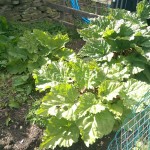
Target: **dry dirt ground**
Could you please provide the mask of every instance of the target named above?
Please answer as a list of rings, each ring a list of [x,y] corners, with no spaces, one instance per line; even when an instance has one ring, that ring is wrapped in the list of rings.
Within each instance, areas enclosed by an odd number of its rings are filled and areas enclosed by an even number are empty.
[[[25,117],[28,112],[28,107],[27,105],[23,105],[20,109],[15,109],[11,110],[5,109],[0,110],[0,150],[36,150],[40,149],[38,148],[41,141],[42,131],[38,126],[27,123]],[[58,148],[57,146],[56,150],[106,150],[109,143],[113,137],[114,135],[114,133],[109,134],[111,135],[106,136],[101,139],[96,141],[96,143],[87,148],[82,141],[83,140],[79,140],[79,142],[75,143],[72,147],[68,148]],[[6,117],[6,113],[9,114],[9,118],[10,116],[11,120],[8,125],[7,127],[6,125],[6,120],[8,117],[8,116]]]
[[[66,44],[66,47],[73,49],[74,51],[78,53],[81,48],[82,48],[85,43],[86,42],[81,39],[76,39],[74,40],[73,40]]]
[[[28,112],[28,107],[27,105],[23,105],[21,108],[17,109],[11,109],[13,110],[7,109],[1,109],[0,112],[0,150],[34,150],[39,144],[38,140],[39,142],[40,137],[42,134],[42,129],[41,129],[35,125],[32,125],[26,122],[26,115]],[[7,123],[6,123],[9,117],[11,119],[8,123],[8,125],[6,125]]]
[[[40,149],[38,148],[41,141],[42,131],[38,126],[30,124],[30,123],[26,121],[26,116],[28,113],[29,108],[28,104],[24,104],[21,108],[17,109],[10,109],[6,108],[4,109],[0,109],[0,150],[36,150]],[[111,135],[106,136],[101,139],[96,141],[96,143],[92,145],[88,148],[85,146],[82,140],[78,140],[80,141],[72,145],[72,147],[68,148],[58,148],[57,146],[56,150],[106,150],[109,143],[112,139],[114,135],[114,133],[109,134]],[[79,50],[85,43],[83,40],[79,39],[80,40],[76,40],[72,41],[68,44],[67,45],[68,48],[73,48],[77,53]]]

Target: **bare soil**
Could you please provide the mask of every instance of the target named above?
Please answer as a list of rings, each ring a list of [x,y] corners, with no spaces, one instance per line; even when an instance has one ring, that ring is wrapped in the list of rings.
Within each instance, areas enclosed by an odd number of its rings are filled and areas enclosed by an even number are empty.
[[[76,39],[74,40],[73,40],[66,44],[66,47],[72,49],[77,53],[78,53],[80,49],[84,46],[85,43],[86,42],[81,39]]]
[[[28,107],[27,105],[23,105],[20,109],[11,109],[13,110],[7,109],[1,109],[0,112],[0,150],[36,150],[40,149],[38,148],[40,144],[42,135],[42,128],[41,130],[38,126],[27,123],[25,117],[28,112]],[[112,139],[114,135],[114,133],[109,134],[111,135],[106,136],[101,139],[97,140],[95,144],[91,145],[90,147],[86,147],[82,140],[80,138],[79,142],[76,143],[72,146],[68,148],[61,148],[57,147],[56,150],[106,150],[109,143]],[[11,118],[10,122],[9,122],[7,127],[6,122],[6,121],[8,117]]]
[[[6,109],[1,109],[0,112],[0,150],[31,150],[39,146],[39,140],[42,134],[42,129],[35,125],[32,125],[26,122],[26,115],[28,112],[28,107],[26,104],[19,109],[12,109],[14,110]],[[8,118],[10,118],[8,123],[7,125]]]

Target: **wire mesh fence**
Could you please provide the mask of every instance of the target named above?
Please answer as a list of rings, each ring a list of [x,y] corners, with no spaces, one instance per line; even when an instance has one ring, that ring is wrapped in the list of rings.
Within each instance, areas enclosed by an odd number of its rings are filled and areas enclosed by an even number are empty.
[[[107,149],[108,150],[150,150],[150,90],[149,90],[142,99],[139,104],[135,106],[131,115],[127,118],[125,122],[121,128],[116,134],[114,138],[109,145]]]

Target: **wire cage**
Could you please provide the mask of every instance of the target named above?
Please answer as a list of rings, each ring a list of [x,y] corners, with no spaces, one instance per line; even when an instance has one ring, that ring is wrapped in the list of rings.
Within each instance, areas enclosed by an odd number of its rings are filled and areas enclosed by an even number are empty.
[[[116,134],[114,138],[109,145],[107,149],[108,150],[150,150],[150,89],[141,100],[134,108],[132,112],[125,121],[125,122],[121,128]]]

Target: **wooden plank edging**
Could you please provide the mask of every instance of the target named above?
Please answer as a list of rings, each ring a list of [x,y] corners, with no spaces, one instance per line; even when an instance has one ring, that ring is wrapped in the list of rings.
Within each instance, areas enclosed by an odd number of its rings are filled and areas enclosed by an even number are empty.
[[[72,8],[65,6],[53,3],[50,2],[50,0],[45,0],[47,6],[49,6],[49,7],[58,11],[63,12],[70,13],[71,15],[75,15],[85,17],[92,18],[100,16],[99,15],[91,13],[86,12],[81,10],[76,10]]]

